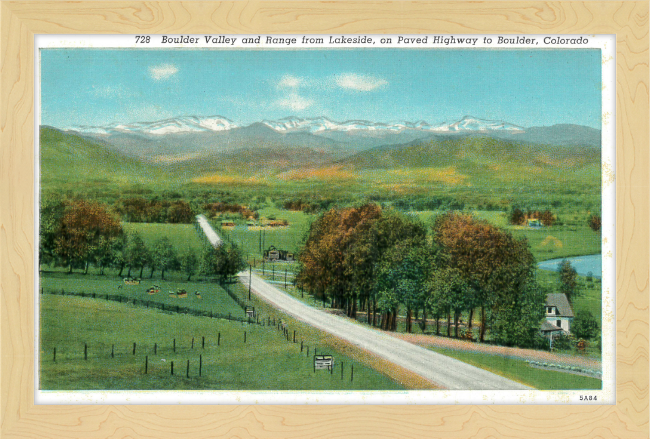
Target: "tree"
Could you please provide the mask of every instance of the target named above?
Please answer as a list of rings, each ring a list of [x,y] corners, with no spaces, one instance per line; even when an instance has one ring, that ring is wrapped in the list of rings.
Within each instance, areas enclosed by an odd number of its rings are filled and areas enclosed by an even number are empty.
[[[601,217],[597,215],[593,215],[589,218],[588,223],[589,227],[594,231],[597,232],[601,230]]]
[[[530,278],[521,290],[521,294],[513,296],[511,300],[498,303],[490,312],[491,330],[491,337],[498,344],[508,346],[516,346],[530,348],[538,348],[541,342],[539,336],[540,325],[544,317],[544,306],[546,293]]]
[[[396,329],[396,317],[400,302],[405,305],[407,310],[406,325],[406,332],[412,332],[412,320],[413,310],[423,307],[426,297],[426,290],[425,286],[429,264],[426,249],[421,242],[408,240],[402,242],[389,250],[383,258],[377,271],[377,295],[380,308],[389,312],[391,317],[390,329]]]
[[[40,209],[39,226],[39,263],[54,262],[57,257],[56,248],[56,240],[60,232],[62,219],[65,213],[66,208],[66,204],[64,200],[56,194],[49,194],[42,197]]]
[[[450,336],[451,319],[453,318],[454,328],[454,336],[458,338],[459,319],[462,312],[473,308],[476,304],[476,296],[475,292],[465,280],[458,269],[445,267],[434,270],[431,277],[432,280],[430,285],[431,289],[430,293],[432,297],[442,301],[443,306],[439,307],[438,313],[445,312],[439,317],[447,316],[447,335]],[[430,299],[429,303],[433,302]]]
[[[433,242],[441,249],[449,268],[458,270],[464,282],[474,291],[476,302],[481,308],[481,323],[479,340],[483,342],[486,329],[486,310],[501,303],[505,303],[520,294],[523,286],[534,276],[535,260],[525,240],[516,239],[510,234],[484,221],[476,220],[472,216],[453,212],[442,215],[435,220],[433,228]]]
[[[229,277],[233,276],[245,268],[246,264],[243,260],[241,251],[236,245],[232,244],[227,245],[223,244],[216,248],[208,247],[203,253],[199,265],[199,272],[206,276],[217,276],[221,282],[225,282]]]
[[[186,251],[181,255],[179,259],[181,271],[188,275],[187,281],[190,281],[192,275],[196,274],[198,267],[198,259],[195,253],[192,249],[188,247]]]
[[[63,214],[58,224],[54,246],[55,254],[69,265],[69,273],[75,265],[85,264],[85,271],[94,251],[109,248],[111,241],[119,237],[123,232],[119,220],[108,212],[104,206],[98,203],[78,200],[67,203]],[[104,245],[100,243],[102,239],[106,241]]]
[[[571,331],[575,336],[576,338],[591,339],[599,337],[600,333],[600,329],[597,320],[589,310],[579,310],[576,315],[571,326]]]
[[[178,266],[178,259],[174,248],[170,240],[166,237],[159,238],[155,243],[154,242],[152,260],[153,260],[152,267],[151,278],[153,275],[154,267],[159,267],[161,271],[161,279],[164,279],[165,270],[174,269]]]
[[[521,225],[525,223],[526,218],[525,214],[522,210],[518,208],[514,208],[511,212],[509,218],[509,223],[515,225]]]
[[[137,232],[129,235],[124,253],[124,258],[126,263],[129,267],[127,277],[131,277],[131,272],[133,268],[140,269],[139,277],[142,278],[144,266],[152,262],[152,257],[149,250],[140,236]],[[153,266],[152,268],[152,274],[153,272]]]
[[[576,270],[574,269],[569,261],[565,259],[559,264],[558,269],[560,288],[560,292],[566,294],[568,300],[572,303],[575,297],[580,294],[580,287],[578,283],[578,278]]]

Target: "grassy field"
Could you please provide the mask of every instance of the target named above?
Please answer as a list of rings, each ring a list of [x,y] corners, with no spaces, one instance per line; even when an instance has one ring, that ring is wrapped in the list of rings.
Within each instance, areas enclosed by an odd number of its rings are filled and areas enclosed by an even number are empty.
[[[268,207],[260,210],[260,218],[274,218],[278,220],[286,219],[289,223],[288,227],[271,228],[267,227],[263,228],[259,227],[247,228],[244,221],[233,228],[223,228],[220,233],[235,243],[251,258],[261,259],[264,251],[271,246],[294,253],[298,252],[301,248],[306,234],[315,216],[302,212],[282,210],[277,208]],[[216,219],[211,222],[216,230],[220,225],[220,221]],[[260,241],[262,241],[262,252],[260,252]]]
[[[602,381],[598,379],[579,375],[531,367],[528,363],[522,360],[507,358],[496,355],[460,351],[438,348],[429,348],[437,352],[452,357],[464,362],[497,374],[540,390],[602,389]]]
[[[152,248],[156,241],[163,237],[167,237],[171,242],[177,253],[183,253],[189,248],[193,250],[201,250],[208,242],[199,234],[193,224],[168,224],[146,223],[123,223],[122,226],[127,233],[138,233],[148,248]]]
[[[312,362],[313,344],[308,357],[306,350],[300,353],[300,344],[287,341],[278,329],[267,326],[252,325],[181,315],[173,315],[100,300],[44,295],[41,300],[40,388],[48,390],[104,390],[152,389],[285,390],[398,390],[404,386],[340,352],[326,351],[335,356],[335,368],[332,374],[324,370],[314,372]],[[88,348],[88,359],[84,361],[84,343]],[[199,375],[199,355],[202,356],[201,378]],[[174,362],[174,376],[171,376],[171,362]],[[145,356],[149,357],[145,376]],[[189,378],[187,378],[187,364],[190,360]],[[354,369],[353,382],[350,375],[352,365]],[[137,354],[132,354],[135,341]],[[345,378],[341,379],[341,364]],[[172,350],[176,339],[176,351]],[[56,363],[53,357],[56,347]],[[192,337],[195,341],[192,349]],[[154,355],[154,343],[157,347]]]
[[[95,293],[99,294],[119,295],[131,300],[135,299],[160,303],[167,305],[175,305],[203,311],[225,314],[230,314],[237,317],[244,317],[244,312],[230,296],[216,283],[204,282],[162,281],[158,279],[150,280],[143,280],[140,285],[125,285],[121,278],[102,276],[75,274],[70,275],[58,272],[41,274],[41,286],[45,292],[56,291]],[[177,288],[185,289],[189,293],[186,298],[170,297],[169,292],[175,292]],[[161,292],[151,296],[145,291],[154,284],[160,286]],[[200,299],[193,293],[197,291],[201,293]]]

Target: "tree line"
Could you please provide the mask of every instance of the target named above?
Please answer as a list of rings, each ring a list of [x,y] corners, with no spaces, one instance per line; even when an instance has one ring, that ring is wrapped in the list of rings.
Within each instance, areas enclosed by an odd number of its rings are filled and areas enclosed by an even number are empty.
[[[165,273],[171,270],[185,273],[188,281],[197,274],[209,277],[215,277],[223,281],[245,268],[241,250],[234,244],[230,243],[214,248],[207,244],[200,253],[190,247],[179,254],[168,237],[160,237],[148,247],[138,233],[127,233],[123,230],[118,215],[103,204],[81,200],[67,200],[56,197],[49,197],[43,201],[41,206],[39,256],[40,263],[68,267],[68,273],[72,273],[73,269],[81,269],[87,274],[89,266],[94,265],[103,276],[105,268],[112,268],[118,271],[118,276],[123,276],[125,268],[127,277],[137,274],[142,279],[146,268],[151,279],[157,270],[160,274],[160,278],[164,279]]]
[[[396,330],[397,320],[401,307],[405,308],[407,332],[411,332],[414,319],[421,313],[421,325],[424,332],[429,317],[435,320],[438,334],[441,320],[447,320],[447,333],[450,337],[453,325],[455,337],[459,335],[459,321],[463,313],[469,314],[468,327],[471,328],[475,311],[479,313],[480,323],[478,338],[482,342],[489,327],[492,341],[507,345],[532,346],[545,343],[539,334],[539,326],[544,316],[545,293],[535,281],[535,260],[525,240],[514,238],[510,233],[469,215],[453,212],[441,214],[429,228],[413,217],[391,210],[385,210],[375,204],[329,210],[312,223],[303,249],[299,255],[300,270],[296,278],[297,285],[323,300],[330,300],[333,307],[344,309],[349,317],[355,318],[359,309],[366,311],[368,323],[386,330]]]

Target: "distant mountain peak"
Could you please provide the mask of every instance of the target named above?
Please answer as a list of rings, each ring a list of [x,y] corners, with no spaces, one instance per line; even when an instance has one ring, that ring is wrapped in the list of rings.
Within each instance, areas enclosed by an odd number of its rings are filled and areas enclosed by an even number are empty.
[[[238,125],[229,119],[218,115],[212,116],[183,116],[150,122],[118,123],[102,126],[75,126],[63,129],[66,131],[71,131],[86,134],[107,135],[120,133],[139,134],[145,134],[157,136],[171,134],[223,131],[239,127]]]

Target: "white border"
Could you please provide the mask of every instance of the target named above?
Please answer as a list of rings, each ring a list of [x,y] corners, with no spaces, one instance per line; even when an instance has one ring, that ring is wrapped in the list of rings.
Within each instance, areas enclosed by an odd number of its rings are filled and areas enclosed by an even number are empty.
[[[40,212],[40,150],[39,141],[40,113],[40,48],[131,48],[135,49],[188,48],[219,50],[234,48],[260,49],[355,48],[415,48],[446,49],[481,48],[504,49],[578,49],[582,48],[601,49],[602,59],[602,112],[603,116],[602,133],[602,251],[603,325],[602,341],[603,389],[595,391],[482,391],[336,391],[154,391],[39,391],[39,311],[40,307],[38,257],[38,245],[34,245],[34,260],[35,302],[34,315],[36,340],[34,345],[35,373],[35,404],[315,404],[588,404],[592,405],[615,404],[615,349],[616,345],[615,328],[615,228],[616,224],[615,173],[616,131],[615,127],[616,69],[615,35],[583,35],[589,44],[545,45],[544,38],[579,38],[581,35],[519,35],[519,37],[535,38],[536,44],[495,45],[499,35],[454,35],[455,38],[478,38],[476,45],[433,43],[433,37],[439,36],[448,38],[452,35],[430,35],[426,44],[400,44],[396,42],[398,35],[367,35],[375,40],[375,44],[325,44],[316,46],[300,43],[302,35],[267,35],[273,38],[297,38],[297,44],[265,44],[266,35],[261,35],[260,44],[242,44],[241,39],[259,35],[221,35],[221,37],[237,38],[234,44],[207,44],[203,42],[206,35],[185,35],[200,39],[198,44],[162,44],[162,35],[150,35],[151,43],[144,45],[135,43],[135,35],[36,35],[34,42],[34,105],[35,109],[34,144],[35,197],[34,212]],[[39,218],[35,216],[34,242],[39,243]],[[597,396],[597,401],[579,401],[582,395]],[[392,44],[380,44],[380,38],[393,38]],[[330,35],[307,35],[313,37],[321,37],[328,42]],[[360,35],[332,35],[336,37],[354,38]],[[486,44],[484,37],[493,38],[493,44]],[[427,35],[400,35],[421,38]],[[507,34],[507,39],[518,36]]]

